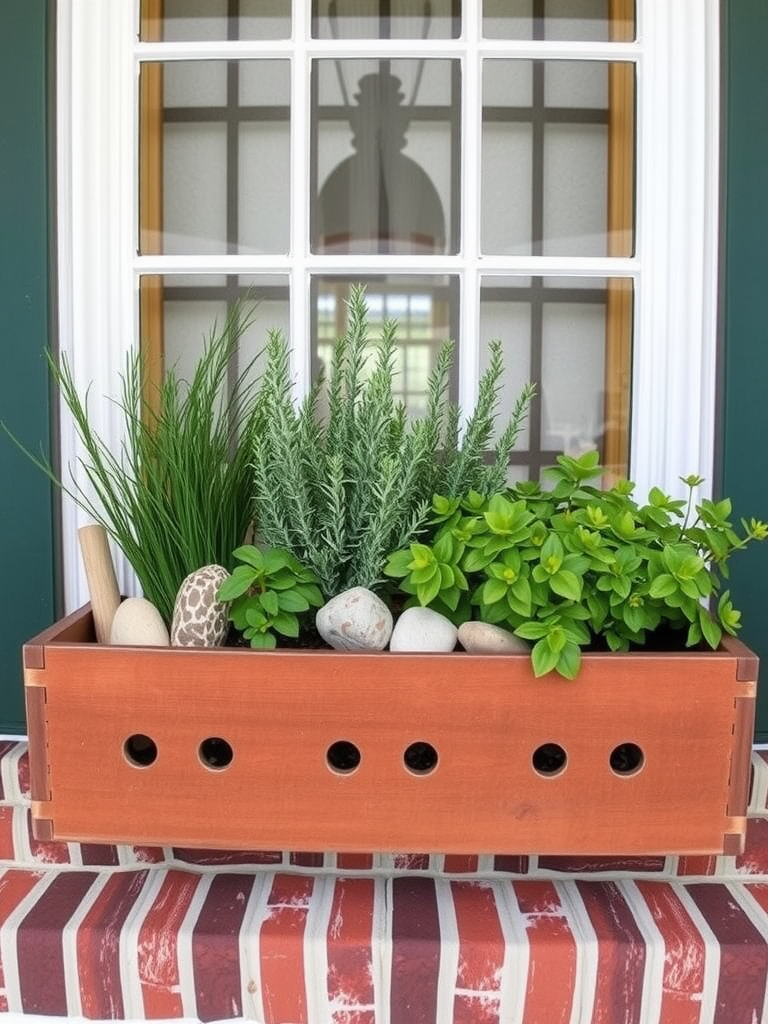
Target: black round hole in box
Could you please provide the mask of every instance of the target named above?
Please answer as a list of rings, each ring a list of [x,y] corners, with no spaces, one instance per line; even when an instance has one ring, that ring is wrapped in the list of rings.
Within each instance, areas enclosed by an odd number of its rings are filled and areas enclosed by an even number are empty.
[[[430,743],[423,741],[418,741],[409,745],[404,754],[404,762],[407,769],[414,774],[425,775],[435,770],[438,760],[438,752]]]
[[[567,762],[567,753],[563,747],[556,743],[549,742],[541,745],[533,752],[532,759],[533,768],[539,775],[552,776],[559,774],[565,769]]]
[[[345,774],[350,773],[357,769],[361,761],[361,754],[359,748],[352,742],[345,740],[339,740],[330,745],[326,754],[327,763],[334,772]]]
[[[610,754],[610,767],[617,775],[633,775],[642,768],[644,761],[644,753],[638,745],[630,742],[626,742],[616,746]]]
[[[225,740],[219,737],[208,737],[200,744],[199,753],[200,759],[205,766],[215,770],[221,770],[229,766],[233,759],[234,754],[231,745]]]
[[[136,767],[147,767],[153,764],[157,757],[158,751],[156,744],[148,735],[137,733],[127,737],[123,747],[124,755],[129,762]]]

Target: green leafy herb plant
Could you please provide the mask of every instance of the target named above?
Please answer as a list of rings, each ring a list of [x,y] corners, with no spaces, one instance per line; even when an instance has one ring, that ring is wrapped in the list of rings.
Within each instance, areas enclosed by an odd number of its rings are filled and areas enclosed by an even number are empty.
[[[694,489],[704,481],[694,475],[684,479],[688,499],[673,499],[654,487],[642,506],[633,499],[634,484],[625,480],[604,491],[589,483],[603,474],[597,451],[577,457],[561,455],[549,472],[555,483],[549,491],[530,481],[487,497],[471,490],[461,497],[434,496],[428,535],[390,554],[385,570],[411,602],[432,607],[459,622],[474,618],[504,626],[533,643],[531,658],[536,677],[554,670],[570,680],[578,674],[583,647],[596,646],[619,652],[651,644],[663,633],[679,638],[680,646],[719,645],[723,632],[736,634],[741,617],[723,586],[728,577],[728,559],[734,552],[768,536],[768,525],[757,520],[741,520],[740,532],[732,526],[730,500],[693,502]]]
[[[220,587],[217,600],[229,603],[229,619],[254,649],[271,649],[277,646],[277,634],[296,639],[300,633],[300,614],[323,605],[323,596],[317,585],[317,578],[312,571],[304,567],[287,551],[271,548],[263,550],[253,545],[243,545],[234,550],[234,557],[241,563],[235,567],[231,575]]]

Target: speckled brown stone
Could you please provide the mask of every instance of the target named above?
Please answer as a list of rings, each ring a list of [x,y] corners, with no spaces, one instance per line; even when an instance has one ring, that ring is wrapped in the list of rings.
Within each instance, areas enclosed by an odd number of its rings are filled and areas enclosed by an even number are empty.
[[[218,565],[209,565],[195,571],[187,576],[179,589],[175,603],[170,637],[172,646],[187,647],[213,647],[222,645],[228,632],[228,605],[217,601],[216,596],[221,585],[229,576],[227,570]]]

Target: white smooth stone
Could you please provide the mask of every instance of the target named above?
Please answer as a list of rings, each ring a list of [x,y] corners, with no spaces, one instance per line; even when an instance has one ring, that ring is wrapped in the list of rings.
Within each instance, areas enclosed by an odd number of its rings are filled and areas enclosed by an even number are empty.
[[[472,653],[485,653],[530,654],[530,648],[528,643],[508,630],[497,625],[480,621],[467,621],[460,625],[458,631],[458,641],[466,651]]]
[[[131,597],[125,599],[118,607],[113,618],[110,633],[110,643],[117,645],[140,646],[169,646],[169,636],[167,628],[157,608],[149,601],[142,597]]]
[[[449,652],[454,650],[457,639],[457,628],[449,619],[432,609],[425,607],[412,607],[403,611],[395,623],[390,642],[390,651],[427,652]]]
[[[392,631],[392,615],[385,603],[371,591],[363,587],[354,587],[332,598],[316,614],[316,627],[322,638],[333,648],[339,650],[383,650],[389,641]]]

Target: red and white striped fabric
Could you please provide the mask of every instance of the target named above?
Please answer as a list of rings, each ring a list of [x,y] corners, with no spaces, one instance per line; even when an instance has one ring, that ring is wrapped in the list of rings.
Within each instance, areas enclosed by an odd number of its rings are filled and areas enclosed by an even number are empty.
[[[669,1024],[751,1024],[767,1020],[768,956],[768,763],[756,753],[747,852],[740,858],[582,858],[409,855],[225,852],[33,842],[29,832],[25,745],[6,743],[0,751],[0,1011],[107,1019],[199,1018],[204,1021],[240,1018],[272,1024]]]
[[[624,1024],[657,1021],[667,1024],[752,1024],[763,1019],[768,970],[768,884],[761,883],[553,880],[544,879],[472,881],[424,876],[357,877],[259,872],[200,873],[175,869],[34,871],[9,868],[0,877],[0,1010],[101,1019],[191,1017],[206,1021],[241,1017],[270,1024],[437,1024],[502,1024]]]

